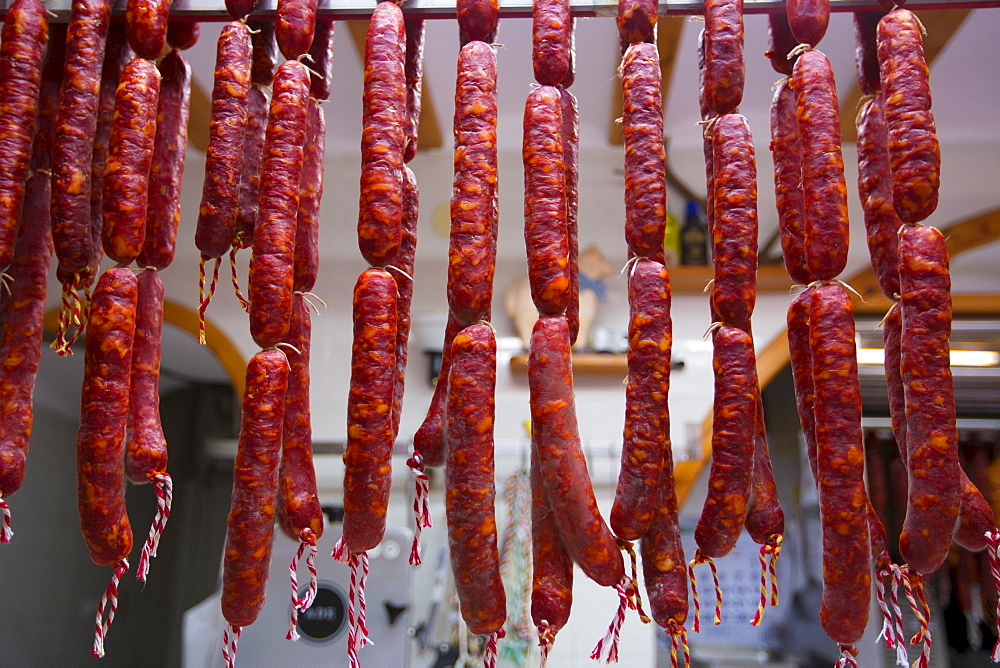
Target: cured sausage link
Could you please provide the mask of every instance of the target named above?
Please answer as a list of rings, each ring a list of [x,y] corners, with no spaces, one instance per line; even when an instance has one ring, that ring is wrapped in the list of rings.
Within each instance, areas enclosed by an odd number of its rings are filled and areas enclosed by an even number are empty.
[[[573,26],[569,3],[562,0],[534,0],[532,7],[532,62],[535,81],[544,86],[554,86],[562,84],[570,74],[572,66],[572,31]]]
[[[903,223],[894,209],[888,151],[883,94],[879,93],[866,102],[859,113],[857,142],[858,160],[858,189],[864,215],[867,242],[872,265],[880,287],[886,296],[894,299],[900,292],[899,279],[898,232]]]
[[[705,58],[703,91],[706,106],[716,114],[725,114],[735,112],[742,100],[745,75],[744,58],[744,39],[743,0],[705,0],[705,30],[704,34]]]
[[[447,396],[447,379],[451,362],[451,343],[462,327],[456,318],[449,313],[444,335],[443,352],[438,377],[427,415],[414,436],[414,449],[420,452],[427,466],[442,466],[445,461],[447,446],[444,425]]]
[[[156,119],[160,85],[160,74],[154,62],[141,58],[134,58],[128,63],[122,72],[115,99],[115,108],[109,140],[109,149],[104,172],[102,204],[104,223],[102,230],[103,248],[109,257],[119,263],[130,264],[142,250],[146,232],[146,213],[148,206],[148,182],[156,134]]]
[[[522,155],[525,172],[525,222],[524,235],[527,252],[530,289],[533,301],[540,315],[554,315],[563,313],[568,306],[571,294],[571,282],[569,274],[569,246],[566,222],[566,188],[561,128],[562,124],[559,89],[551,86],[540,86],[530,91],[525,107],[523,148]]]
[[[880,20],[878,28],[878,56],[889,140],[889,158],[892,175],[893,204],[902,221],[914,223],[924,220],[937,208],[941,157],[931,105],[928,68],[924,57],[920,25],[915,15],[907,9],[895,9]]]
[[[274,31],[278,47],[284,57],[290,60],[295,59],[309,52],[315,35],[318,0],[278,0],[276,10]]]
[[[140,484],[148,482],[150,472],[162,472],[166,470],[167,460],[167,445],[160,420],[159,401],[159,387],[164,287],[156,270],[143,270],[138,277],[138,297],[132,358],[130,388],[128,403],[128,436],[125,463],[127,476],[131,483]]]
[[[97,112],[102,66],[110,16],[111,4],[109,0],[79,0],[74,2],[67,34],[66,58],[52,153],[52,221],[55,250],[64,279],[64,286],[69,283],[72,275],[84,271],[91,262],[95,247],[91,231],[91,206],[90,202],[92,150],[97,124]]]
[[[621,72],[623,99],[622,127],[625,145],[625,208],[626,216],[625,235],[630,255],[646,258],[663,264],[663,255],[666,213],[666,186],[660,63],[657,50],[654,44],[638,43],[628,47],[623,58]]]
[[[629,278],[629,301],[630,307],[628,369],[624,439],[617,490],[610,517],[611,526],[616,536],[625,540],[636,540],[644,535],[657,512],[661,477],[670,446],[667,398],[669,389],[670,355],[672,340],[670,312],[670,287],[666,267],[653,261],[638,261]]]
[[[358,228],[358,240],[362,256],[373,266],[384,266],[391,263],[397,252],[401,237],[402,197],[402,172],[405,144],[405,114],[407,102],[407,91],[405,73],[405,27],[402,12],[393,2],[379,2],[371,18],[365,44],[363,106],[363,125],[361,141],[361,181]]]
[[[820,618],[824,630],[830,638],[843,646],[849,646],[861,639],[867,623],[872,569],[869,533],[869,505],[864,483],[864,452],[861,425],[861,396],[858,382],[853,312],[849,295],[839,283],[818,286],[812,293],[809,332],[813,363],[814,400],[817,473],[823,541],[823,589]]]
[[[460,331],[452,343],[452,363],[449,375],[449,399],[447,413],[449,444],[445,475],[445,501],[452,569],[463,616],[471,632],[480,635],[491,635],[501,630],[507,617],[505,590],[501,580],[495,516],[494,449],[493,431],[495,414],[496,344],[492,328],[489,324],[474,324]]]
[[[347,445],[344,457],[345,470],[344,491],[344,524],[343,541],[349,555],[357,555],[378,546],[384,533],[391,475],[391,456],[393,444],[392,406],[396,373],[395,363],[397,295],[396,283],[391,274],[381,269],[369,269],[359,276],[354,293],[354,337],[348,410]]]
[[[570,279],[570,298],[565,315],[569,324],[571,339],[571,345],[575,345],[579,332],[579,264],[578,221],[579,195],[578,191],[579,173],[579,112],[576,97],[569,91],[564,88],[561,93],[562,137],[567,208],[568,264]]]
[[[127,0],[126,5],[125,20],[129,44],[137,56],[144,59],[154,60],[160,56],[166,45],[171,0]]]
[[[748,332],[756,294],[757,244],[758,234],[756,164],[752,139],[748,123],[742,115],[727,114],[717,118],[712,127],[714,169],[714,219],[712,233],[712,249],[715,268],[711,291],[711,305],[718,321]]]
[[[258,215],[254,231],[253,252],[249,273],[250,331],[256,343],[263,347],[272,346],[280,342],[288,332],[295,272],[295,249],[297,218],[300,199],[300,185],[307,120],[309,75],[305,65],[298,61],[286,61],[279,69],[275,77],[266,136],[262,174],[268,176],[260,183]]]
[[[278,477],[286,391],[288,382],[288,361],[284,353],[276,348],[258,352],[248,363],[237,454],[234,464],[234,482],[224,555],[222,606],[223,616],[232,627],[244,627],[254,622],[263,606],[268,575],[277,501]]]
[[[460,42],[463,46],[471,41],[480,41],[491,43],[495,41],[499,17],[499,0],[464,0],[456,3],[456,17],[459,27]]]
[[[464,327],[490,317],[496,256],[497,139],[496,58],[493,48],[482,42],[474,41],[463,47],[459,55],[456,91],[454,176],[450,209],[451,219],[447,295],[450,312]]]
[[[618,3],[617,25],[620,38],[628,44],[636,44],[642,42],[653,42],[658,17],[656,0],[626,0]]]
[[[808,267],[805,254],[806,216],[802,179],[802,151],[799,136],[795,94],[787,79],[779,82],[776,87],[770,111],[771,131],[771,148],[774,167],[775,199],[778,216],[782,254],[785,267],[792,280],[803,285],[809,284],[813,278]]]
[[[212,103],[209,144],[206,151],[205,178],[198,218],[195,239],[196,246],[207,258],[221,258],[231,246],[243,157],[243,148],[251,78],[251,57],[252,51],[249,28],[243,22],[235,21],[225,25],[218,40]]]
[[[49,206],[50,183],[48,175],[36,171],[26,182],[23,220],[9,271],[11,278],[10,292],[2,306],[0,338],[0,436],[0,496],[7,499],[20,488],[23,480],[33,422],[32,396],[40,357],[48,272],[52,251]]]
[[[701,555],[711,558],[723,557],[731,551],[743,529],[751,486],[755,421],[747,416],[757,415],[756,393],[757,383],[753,343],[749,334],[739,328],[722,325],[713,334],[714,349],[713,364],[715,375],[715,391],[712,442],[712,460],[709,478],[709,492],[695,530],[695,538]]]
[[[789,27],[797,41],[815,47],[826,33],[830,17],[830,0],[786,0],[786,8]]]
[[[125,506],[124,481],[125,436],[136,309],[138,294],[137,279],[129,268],[111,268],[103,274],[94,291],[86,336],[85,369],[81,400],[81,417],[77,440],[78,508],[84,537],[93,563],[103,566],[113,566],[131,552],[133,536]]]
[[[656,487],[655,511],[649,528],[640,541],[644,579],[652,617],[655,622],[673,635],[685,624],[688,616],[688,574],[678,519],[678,504],[675,488],[672,455],[668,446],[665,453],[661,476]]]
[[[279,469],[278,518],[281,528],[290,539],[299,540],[301,531],[308,527],[318,539],[322,534],[324,527],[323,515],[319,502],[313,456],[310,404],[310,372],[311,322],[308,303],[302,295],[294,295],[290,330],[285,341],[297,350],[289,359],[289,369],[282,434],[281,460]]]
[[[407,104],[405,116],[405,135],[404,162],[408,163],[415,157],[418,147],[418,135],[422,104],[422,94],[425,26],[423,19],[410,19],[405,22],[406,42],[405,75],[407,94]]]
[[[568,326],[563,316],[547,316],[539,319],[533,329],[529,350],[528,373],[533,439],[539,455],[539,469],[552,510],[558,522],[567,550],[588,577],[603,586],[616,586],[625,575],[620,549],[598,510],[580,443],[573,396]]]
[[[794,66],[791,84],[795,91],[802,156],[802,179],[806,227],[804,244],[807,268],[816,280],[832,280],[841,273],[846,265],[849,236],[849,229],[843,159],[841,150],[839,109],[832,67],[824,54],[813,49],[800,55]]]
[[[531,444],[530,482],[532,493],[532,579],[531,612],[532,620],[538,630],[543,662],[547,657],[557,634],[568,620],[572,602],[573,562],[563,543],[555,516],[549,504],[539,470],[537,449]]]
[[[145,240],[137,259],[140,266],[162,270],[172,262],[175,252],[177,231],[180,221],[180,200],[188,133],[188,122],[190,114],[191,68],[179,51],[174,50],[167,54],[159,64],[161,78],[156,121],[156,134],[149,174]]]
[[[944,562],[956,524],[961,496],[954,391],[950,367],[948,338],[951,331],[951,286],[948,268],[948,255],[943,234],[933,227],[913,226],[902,228],[899,241],[902,331],[901,336],[901,374],[905,400],[908,479],[908,505],[900,540],[900,552],[912,569],[922,574],[933,572]]]
[[[38,112],[38,101],[48,28],[46,11],[40,0],[13,0],[7,13],[0,36],[0,138],[0,211],[0,271],[6,269],[12,260],[19,221],[24,199],[25,187]]]

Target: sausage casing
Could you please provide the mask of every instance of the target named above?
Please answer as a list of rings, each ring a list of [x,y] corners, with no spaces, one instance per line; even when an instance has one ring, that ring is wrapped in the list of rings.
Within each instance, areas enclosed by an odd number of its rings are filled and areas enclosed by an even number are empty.
[[[134,58],[124,67],[116,94],[115,109],[109,141],[109,151],[105,165],[102,202],[104,222],[102,236],[105,253],[116,262],[129,264],[138,256],[145,240],[149,174],[153,155],[160,84],[160,74],[154,62],[141,58]]]
[[[279,69],[275,77],[266,136],[262,174],[267,175],[259,185],[258,215],[254,231],[253,252],[249,271],[250,331],[255,341],[262,347],[273,346],[283,339],[289,326],[295,269],[294,261],[299,194],[306,130],[309,75],[305,65],[298,61],[286,61]]]
[[[743,115],[727,114],[717,118],[713,128],[714,218],[712,232],[712,251],[715,268],[711,291],[711,305],[719,321],[750,332],[750,319],[755,305],[758,225],[756,200],[757,196],[756,163],[749,125]]]
[[[566,224],[566,188],[561,128],[562,124],[559,89],[549,86],[540,86],[530,92],[526,103],[524,118],[523,158],[525,179],[525,243],[527,251],[530,288],[533,301],[539,312],[544,315],[562,314],[570,300],[569,245]]]
[[[351,555],[372,549],[381,541],[384,532],[391,476],[391,456],[393,445],[392,406],[396,373],[395,361],[397,288],[392,275],[383,269],[369,269],[359,276],[354,293],[354,341],[352,349],[352,367],[348,408],[347,446],[344,455],[345,472],[344,489],[344,543]]]
[[[806,232],[803,188],[802,183],[802,159],[794,90],[789,87],[787,79],[777,83],[771,107],[771,148],[774,167],[775,197],[783,258],[786,269],[793,281],[805,285],[813,281],[807,265],[804,245]]]
[[[712,460],[709,478],[709,492],[695,530],[695,539],[701,554],[711,558],[723,557],[732,550],[744,526],[751,487],[755,422],[747,417],[757,413],[756,393],[757,383],[753,342],[749,334],[740,328],[722,325],[713,334],[714,349],[715,392],[712,439]]]
[[[535,81],[543,86],[554,86],[562,84],[570,73],[572,57],[572,18],[569,4],[561,0],[537,0],[533,3],[532,46],[532,62]]]
[[[247,120],[251,73],[251,45],[249,27],[240,21],[233,21],[223,28],[218,43],[213,92],[209,143],[206,151],[205,178],[198,218],[195,240],[197,248],[209,258],[220,258],[231,245],[236,214],[243,155],[245,128]]]
[[[598,510],[580,443],[573,394],[568,326],[563,316],[547,316],[539,319],[534,326],[529,349],[528,374],[533,440],[539,456],[539,469],[551,507],[563,536],[566,548],[574,560],[589,577],[602,586],[615,586],[624,576],[622,557],[616,542]]]
[[[496,55],[491,47],[482,42],[474,41],[463,47],[459,57],[456,93],[454,178],[450,211],[451,215],[447,293],[450,311],[464,327],[489,316],[492,301],[496,251],[497,146]]]
[[[10,269],[10,292],[2,304],[0,338],[0,440],[0,494],[7,498],[18,490],[23,480],[33,422],[32,398],[41,350],[48,270],[52,253],[49,206],[50,181],[47,174],[35,173],[26,182],[23,220]]]
[[[221,601],[223,616],[231,625],[242,627],[254,623],[263,606],[268,576],[277,502],[278,477],[285,399],[288,380],[288,360],[280,349],[269,349],[257,353],[248,364],[242,407],[240,437],[234,467],[234,480],[231,507],[227,523],[227,538],[224,552],[223,589]]]
[[[651,261],[638,261],[629,277],[629,299],[630,309],[628,363],[628,376],[626,384],[626,408],[621,463],[616,494],[610,517],[611,527],[617,537],[626,540],[636,540],[644,535],[657,510],[661,473],[669,443],[668,395],[672,338],[670,311],[670,287],[666,267]]]
[[[840,142],[840,118],[833,71],[828,58],[820,51],[813,50],[803,53],[796,61],[792,77],[792,86],[795,90],[802,156],[802,180],[806,221],[805,252],[808,269],[816,280],[831,280],[840,274],[846,265],[849,236],[849,229],[843,159]]]
[[[177,232],[180,221],[180,201],[190,113],[191,68],[178,50],[167,54],[159,64],[161,79],[156,121],[156,134],[149,174],[145,238],[138,260],[140,266],[162,270],[172,262],[175,253]]]
[[[902,329],[900,367],[905,400],[908,483],[908,505],[900,540],[900,552],[912,569],[923,574],[935,571],[945,559],[956,524],[961,496],[954,390],[950,366],[951,298],[947,250],[944,235],[933,227],[909,226],[901,229],[899,243]]]
[[[147,474],[151,471],[159,473],[166,470],[168,454],[160,417],[159,402],[159,387],[164,286],[156,270],[143,270],[137,280],[138,297],[131,365],[131,373],[128,402],[128,430],[125,461],[126,474],[131,483],[142,484],[148,482]]]
[[[77,441],[77,486],[78,508],[83,533],[92,561],[101,566],[115,565],[131,552],[133,537],[125,505],[124,480],[125,435],[137,298],[137,279],[129,268],[116,267],[108,270],[102,275],[93,293],[86,335],[85,369],[81,400],[81,415]]]
[[[359,247],[364,258],[373,266],[383,266],[392,262],[400,244],[402,207],[402,171],[405,143],[405,114],[407,99],[405,72],[405,27],[401,10],[393,2],[379,2],[372,16],[365,43],[363,107],[363,125],[361,143],[361,182],[358,230]]]
[[[31,155],[31,144],[37,122],[39,94],[48,28],[46,11],[40,0],[14,0],[8,9],[0,36],[0,154],[3,158],[0,162],[0,271],[11,263],[24,198],[25,186]]]
[[[861,395],[858,381],[853,312],[849,296],[840,284],[826,284],[813,289],[810,307],[810,339],[813,363],[815,434],[817,446],[817,470],[823,543],[823,589],[820,614],[821,625],[830,638],[841,644],[852,644],[861,639],[868,620],[871,578],[871,557],[869,531],[869,505],[864,483],[864,452],[861,425]]]
[[[448,379],[450,397],[447,410],[447,427],[449,442],[445,475],[445,503],[452,568],[463,617],[472,633],[488,636],[502,628],[507,616],[504,586],[501,580],[495,516],[494,449],[493,431],[495,414],[496,344],[491,325],[480,323],[467,327],[457,334],[452,344],[452,363]]]
[[[630,255],[651,259],[662,263],[666,220],[666,176],[660,66],[658,53],[655,45],[643,42],[629,46],[624,55],[621,71],[623,98],[622,128],[625,146],[625,206],[626,218],[625,233]]]
[[[285,397],[284,422],[282,431],[281,458],[278,475],[278,519],[280,527],[290,539],[299,540],[302,529],[311,529],[317,538],[323,534],[324,518],[317,491],[313,454],[310,406],[310,371],[311,323],[309,307],[303,295],[294,295],[290,327],[285,341],[296,349],[289,359],[288,385]]]
[[[937,208],[941,155],[932,111],[928,68],[924,57],[920,25],[915,15],[907,9],[895,9],[880,20],[878,28],[878,55],[889,140],[889,153],[892,176],[893,203],[900,218],[906,222],[916,223],[925,219]]]
[[[704,70],[704,96],[707,107],[717,114],[734,113],[742,100],[745,75],[744,60],[743,0],[705,0],[705,46],[706,64]]]

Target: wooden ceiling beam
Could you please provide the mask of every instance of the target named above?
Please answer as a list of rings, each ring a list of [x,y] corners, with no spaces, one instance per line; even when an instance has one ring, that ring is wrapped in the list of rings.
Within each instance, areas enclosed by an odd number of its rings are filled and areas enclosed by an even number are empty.
[[[657,22],[656,33],[656,42],[659,55],[661,74],[662,108],[667,108],[673,75],[683,28],[689,18],[674,16],[660,16]],[[620,78],[616,78],[612,93],[613,97],[608,138],[611,145],[619,146],[625,144],[620,121],[622,115],[623,101]]]
[[[972,10],[968,9],[937,9],[921,11],[918,15],[927,32],[924,36],[923,42],[925,59],[929,67],[943,50],[957,32]],[[862,96],[859,88],[855,80],[848,93],[841,101],[840,108],[841,132],[842,142],[857,142],[856,120]],[[933,77],[931,82],[933,91]]]

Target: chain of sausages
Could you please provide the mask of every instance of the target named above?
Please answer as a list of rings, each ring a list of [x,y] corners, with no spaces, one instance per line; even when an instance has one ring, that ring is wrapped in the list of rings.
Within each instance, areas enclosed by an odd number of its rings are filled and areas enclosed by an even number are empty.
[[[447,371],[443,366],[436,391],[444,384],[447,394],[439,407],[443,409],[442,432],[428,432],[437,420],[431,411],[421,428],[423,440],[414,439],[414,448],[432,465],[445,460],[445,505],[450,557],[462,616],[470,632],[489,637],[484,658],[485,666],[495,666],[497,641],[503,636],[507,613],[506,594],[501,576],[495,515],[494,418],[495,409],[496,343],[491,321],[498,224],[497,147],[497,72],[495,47],[487,42],[497,30],[499,4],[459,1],[457,8],[461,45],[457,66],[454,126],[455,147],[446,295],[450,314],[446,341]],[[416,126],[408,113],[407,128]]]
[[[3,209],[4,229],[0,236],[0,256],[6,256],[3,280],[7,288],[0,297],[0,421],[3,437],[0,441],[0,507],[3,513],[0,542],[8,543],[12,536],[8,498],[21,488],[33,423],[32,395],[40,356],[48,271],[52,251],[50,207],[50,154],[64,50],[65,28],[53,27],[47,49],[49,30],[44,8],[38,2],[13,2],[0,35],[0,82],[4,112],[1,122],[6,159],[0,171],[0,205]]]
[[[576,279],[576,171],[578,134],[575,101],[565,89],[573,82],[573,23],[568,3],[557,0],[542,0],[534,2],[532,64],[538,86],[529,93],[524,110],[523,158],[525,183],[524,234],[527,254],[530,294],[540,317],[533,329],[529,346],[528,371],[533,450],[537,453],[537,472],[566,554],[595,582],[618,590],[620,606],[606,636],[600,641],[591,656],[599,657],[606,651],[610,660],[617,656],[618,634],[631,598],[636,592],[633,580],[626,576],[620,548],[598,509],[580,445],[572,382],[571,345],[579,328]],[[544,592],[543,570],[533,580],[533,617],[545,655],[569,608],[569,597]],[[541,597],[555,596],[550,608],[555,619],[542,618],[547,606]]]
[[[361,174],[357,237],[362,256],[373,267],[360,274],[353,296],[354,329],[345,462],[343,535],[333,552],[334,558],[347,562],[352,568],[347,649],[350,666],[360,666],[356,651],[369,642],[365,625],[364,576],[358,578],[359,567],[367,573],[367,552],[378,545],[384,533],[391,477],[391,461],[395,435],[394,402],[396,398],[399,284],[391,271],[403,239],[404,159],[407,100],[406,61],[406,29],[401,9],[391,2],[379,2],[369,22],[364,49],[364,87],[362,101]]]
[[[54,347],[61,354],[70,354],[70,347],[81,332],[86,318],[85,305],[78,294],[89,289],[99,257],[91,223],[91,176],[93,143],[96,131],[102,65],[104,58],[111,9],[109,0],[88,0],[74,4],[66,34],[66,55],[52,150],[52,226],[54,246],[59,268],[58,277],[63,286],[60,328]],[[71,326],[78,328],[75,333],[65,338]]]
[[[787,316],[790,357],[796,400],[811,470],[819,492],[824,574],[820,621],[827,634],[840,645],[842,665],[856,665],[854,645],[863,633],[867,620],[873,562],[885,563],[885,531],[868,498],[864,483],[864,446],[861,428],[861,403],[854,338],[853,309],[846,289],[835,281],[846,266],[848,243],[846,187],[840,141],[840,119],[833,72],[827,57],[814,48],[823,37],[829,21],[829,3],[821,0],[788,0],[785,15],[771,15],[771,60],[777,72],[789,76],[778,83],[771,108],[772,149],[775,165],[775,189],[785,267],[795,282],[809,286],[791,302]]]
[[[767,603],[778,604],[774,565],[780,551],[784,522],[770,460],[751,332],[751,317],[755,301],[757,256],[756,164],[749,124],[737,111],[743,95],[744,70],[742,2],[719,1],[706,4],[706,25],[699,54],[701,78],[700,99],[702,117],[705,123],[704,146],[708,194],[706,210],[712,242],[714,277],[709,289],[713,332],[717,398],[713,417],[713,461],[709,482],[709,494],[698,525],[698,549],[689,566],[693,585],[694,566],[708,562],[713,558],[729,553],[744,527],[754,541],[761,545],[761,600],[752,624],[759,624]],[[789,49],[786,25],[771,19],[767,57],[784,66],[783,56]],[[738,410],[749,421],[742,425],[728,425],[725,411]],[[711,518],[721,513],[728,518],[726,530],[717,535]],[[740,378],[749,378],[746,392],[731,392],[722,386],[738,386]],[[716,624],[720,622],[721,591],[716,581]],[[778,220],[781,227],[797,222],[790,215]],[[749,368],[743,368],[744,360],[736,361],[734,355],[749,355]],[[765,587],[768,573],[771,579],[770,600]],[[799,177],[793,172],[792,185],[797,187]],[[788,187],[788,196],[795,196],[795,187]]]
[[[224,25],[218,40],[204,181],[196,228],[195,245],[201,254],[199,266],[199,312],[201,324],[200,340],[204,344],[204,314],[211,299],[217,282],[220,259],[229,249],[233,239],[244,159],[244,144],[248,119],[251,84],[252,50],[250,30],[246,23],[238,20]],[[213,277],[206,287],[205,263],[214,261]]]
[[[655,43],[657,4],[636,0],[619,3],[617,21],[623,56],[620,68],[623,104],[622,126],[625,149],[625,239],[630,260],[628,294],[630,307],[628,369],[625,391],[625,422],[620,470],[614,504],[610,516],[611,527],[619,540],[640,540],[644,577],[653,620],[667,631],[675,647],[686,644],[684,625],[688,616],[687,572],[677,515],[677,502],[674,488],[667,395],[669,390],[672,335],[670,312],[671,290],[663,252],[666,220],[666,163],[663,129],[660,59]]]

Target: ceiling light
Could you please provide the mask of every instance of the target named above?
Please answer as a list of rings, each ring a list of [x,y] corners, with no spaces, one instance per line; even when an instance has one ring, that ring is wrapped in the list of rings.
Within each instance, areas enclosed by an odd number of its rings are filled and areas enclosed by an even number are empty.
[[[981,350],[950,350],[950,362],[952,366],[975,367],[1000,366],[1000,352]],[[884,348],[858,348],[857,353],[858,364],[884,364]]]

